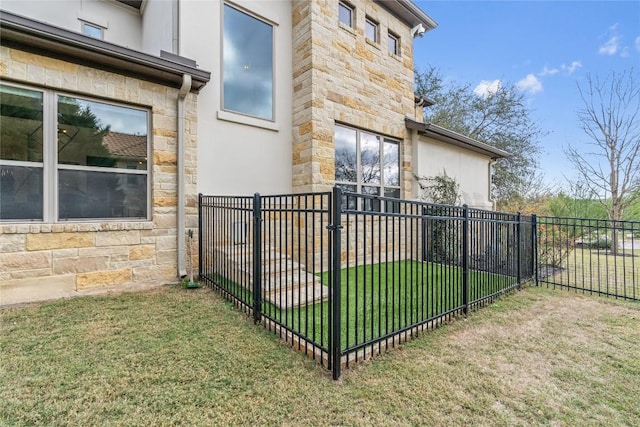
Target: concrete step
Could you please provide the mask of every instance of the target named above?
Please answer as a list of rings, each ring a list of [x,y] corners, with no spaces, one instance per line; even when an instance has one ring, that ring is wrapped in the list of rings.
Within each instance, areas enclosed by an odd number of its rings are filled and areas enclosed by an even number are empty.
[[[285,292],[278,292],[266,294],[264,298],[268,302],[273,304],[280,309],[289,309],[296,308],[325,301],[329,298],[329,288],[321,283],[315,283],[315,284],[298,288],[289,289]]]

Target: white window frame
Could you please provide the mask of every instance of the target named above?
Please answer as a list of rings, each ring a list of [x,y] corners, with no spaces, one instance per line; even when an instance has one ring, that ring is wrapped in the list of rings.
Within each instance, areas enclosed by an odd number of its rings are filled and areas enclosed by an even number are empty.
[[[220,109],[217,113],[217,118],[220,120],[243,124],[275,131],[279,131],[279,127],[277,124],[277,89],[276,85],[277,67],[276,43],[278,23],[272,19],[262,16],[230,2],[221,2],[220,49]],[[227,6],[235,10],[272,27],[272,115],[271,119],[269,119],[230,109],[226,109],[224,102],[225,97],[224,90],[224,13]]]
[[[355,27],[354,23],[355,19],[354,20],[355,14],[355,7],[348,3],[347,2],[339,1],[338,10],[338,22],[350,28],[354,28]],[[340,18],[340,9],[343,8],[349,11],[350,22],[349,23],[343,22]]]
[[[41,166],[43,170],[43,219],[0,219],[0,223],[55,223],[88,222],[122,222],[145,221],[151,220],[152,204],[152,149],[151,136],[152,132],[151,121],[152,114],[151,109],[66,92],[53,89],[36,87],[2,81],[3,85],[42,93],[43,135],[43,162],[29,162],[0,159],[0,165],[9,166],[24,166],[28,167]],[[100,167],[62,164],[58,164],[58,96],[62,96],[142,111],[147,114],[147,166],[146,170],[119,168],[108,168]],[[61,170],[69,170],[136,175],[143,175],[147,176],[146,195],[146,218],[131,217],[89,218],[59,219],[59,210],[58,173]]]

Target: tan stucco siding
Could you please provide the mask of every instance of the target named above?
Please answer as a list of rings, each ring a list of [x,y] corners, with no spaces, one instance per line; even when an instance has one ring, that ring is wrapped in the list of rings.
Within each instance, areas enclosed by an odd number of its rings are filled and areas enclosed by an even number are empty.
[[[446,174],[450,177],[455,178],[460,186],[461,203],[474,207],[486,209],[491,209],[493,204],[490,198],[490,169],[491,159],[487,156],[449,144],[437,141],[423,136],[418,136],[416,145],[414,163],[416,175],[426,177]],[[420,198],[419,189],[416,185],[414,197]]]

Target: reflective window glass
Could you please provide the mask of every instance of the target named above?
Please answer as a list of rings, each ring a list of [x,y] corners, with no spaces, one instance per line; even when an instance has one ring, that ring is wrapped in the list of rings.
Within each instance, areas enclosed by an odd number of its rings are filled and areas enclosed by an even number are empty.
[[[224,8],[223,41],[223,109],[269,120],[274,120],[273,83],[273,26],[238,10],[226,4]]]
[[[356,130],[344,127],[336,126],[335,135],[335,167],[336,181],[353,182],[357,182],[357,149]]]
[[[58,146],[58,162],[61,164],[130,169],[133,165],[137,170],[147,170],[147,145],[148,123],[146,111],[133,109],[109,104],[63,96],[58,96],[58,124],[57,128]]]
[[[43,168],[39,167],[14,166],[0,165],[0,219],[7,220],[43,220]]]
[[[59,170],[59,219],[122,218],[145,218],[147,214],[147,176],[108,172],[97,172],[77,170]]]
[[[365,22],[365,37],[370,40],[376,42],[378,41],[378,25],[373,21],[369,19],[368,18]]]
[[[4,85],[0,85],[0,159],[31,162],[43,162],[43,96],[42,92]]]
[[[339,4],[339,22],[343,23],[343,24],[348,26],[351,27],[353,26],[352,22],[353,9],[349,6],[341,2]]]

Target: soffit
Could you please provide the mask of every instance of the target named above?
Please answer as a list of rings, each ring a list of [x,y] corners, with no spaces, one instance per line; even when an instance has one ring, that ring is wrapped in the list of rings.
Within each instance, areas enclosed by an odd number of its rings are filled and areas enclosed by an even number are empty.
[[[404,22],[410,27],[413,27],[419,24],[423,25],[427,31],[431,30],[436,28],[438,24],[427,14],[410,0],[396,0],[392,1],[386,0],[375,0],[373,1],[392,13]]]
[[[210,81],[210,73],[180,62],[151,55],[100,40],[4,11],[0,11],[0,37],[3,46],[18,48],[62,60],[127,75],[177,88],[181,87],[183,74],[189,74],[192,78],[192,92],[197,92]]]
[[[431,123],[424,123],[418,122],[409,118],[405,118],[405,123],[408,129],[417,130],[419,134],[435,139],[435,140],[447,143],[472,151],[486,155],[494,159],[512,157],[511,153],[499,149],[445,128]]]

